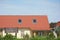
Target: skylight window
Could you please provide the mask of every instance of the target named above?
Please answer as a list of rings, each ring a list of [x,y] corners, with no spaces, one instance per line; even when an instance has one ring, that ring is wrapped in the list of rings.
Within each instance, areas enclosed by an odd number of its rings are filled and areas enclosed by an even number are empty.
[[[35,19],[33,19],[33,23],[37,23],[37,20]]]
[[[20,19],[19,18],[18,23],[22,23],[22,20]]]

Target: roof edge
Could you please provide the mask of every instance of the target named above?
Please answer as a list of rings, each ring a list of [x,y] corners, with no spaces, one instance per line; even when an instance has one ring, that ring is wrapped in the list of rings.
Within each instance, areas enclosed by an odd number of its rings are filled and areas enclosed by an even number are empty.
[[[0,15],[1,16],[48,16],[46,15]]]

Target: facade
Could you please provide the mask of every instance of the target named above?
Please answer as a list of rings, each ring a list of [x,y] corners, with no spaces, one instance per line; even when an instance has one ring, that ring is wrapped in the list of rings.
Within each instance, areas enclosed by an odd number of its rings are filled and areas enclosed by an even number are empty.
[[[0,15],[0,35],[5,36],[7,33],[13,35],[13,36],[17,36],[17,38],[21,38],[25,35],[28,34],[29,36],[29,37],[37,35],[43,36],[41,35],[47,35],[50,30],[50,28],[47,16],[45,15],[40,15],[42,16],[38,15]]]

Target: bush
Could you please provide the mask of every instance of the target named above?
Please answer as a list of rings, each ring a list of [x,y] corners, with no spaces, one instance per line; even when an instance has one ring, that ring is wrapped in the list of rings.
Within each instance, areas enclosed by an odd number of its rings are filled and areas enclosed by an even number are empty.
[[[13,40],[14,38],[12,35],[8,34],[2,38],[4,38],[4,40]]]
[[[47,40],[46,37],[42,36],[37,36],[30,38],[30,40]]]
[[[0,35],[0,40],[55,40],[60,40],[60,37],[59,37],[56,39],[55,39],[53,35],[51,34],[47,36],[37,36],[29,38],[29,36],[27,35],[24,36],[23,39],[17,39],[16,37],[9,34],[7,34],[7,35],[3,37],[1,36]]]
[[[47,39],[48,40],[54,40],[55,38],[54,34],[52,33],[48,33],[50,34],[46,37]]]
[[[59,37],[55,40],[60,40],[60,37]]]
[[[29,35],[27,34],[23,36],[23,40],[29,40]]]
[[[8,34],[4,36],[3,39],[4,40],[21,40],[16,38],[16,37],[9,34]],[[1,37],[1,39],[2,39],[2,38]]]
[[[3,38],[0,34],[0,40],[3,40]]]

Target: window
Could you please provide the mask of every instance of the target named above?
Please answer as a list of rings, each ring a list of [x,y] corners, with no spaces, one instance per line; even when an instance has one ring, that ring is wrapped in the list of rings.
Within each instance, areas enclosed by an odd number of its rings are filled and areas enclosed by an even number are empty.
[[[21,33],[22,38],[24,35],[24,30],[22,28]]]
[[[41,31],[37,33],[39,34],[38,35],[42,36],[43,34],[43,32]]]
[[[20,19],[19,18],[18,23],[22,23],[22,20]]]
[[[35,19],[33,19],[33,23],[36,23],[38,21]]]
[[[18,29],[17,28],[5,28],[5,32],[7,33],[11,33],[16,32],[14,33],[18,32]]]

